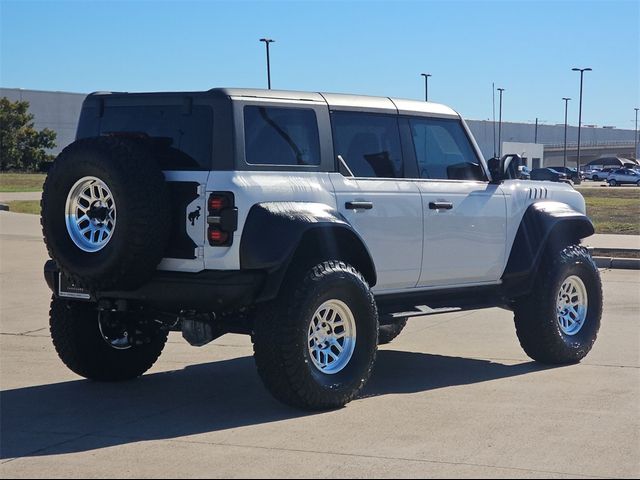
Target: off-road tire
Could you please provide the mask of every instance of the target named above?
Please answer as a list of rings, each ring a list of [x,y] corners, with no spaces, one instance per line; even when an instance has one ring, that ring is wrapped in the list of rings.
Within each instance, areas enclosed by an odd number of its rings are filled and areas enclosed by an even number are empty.
[[[378,344],[383,345],[391,343],[394,339],[398,337],[406,326],[408,320],[404,318],[392,324],[386,325],[381,325],[379,328],[379,335]]]
[[[113,349],[103,338],[98,323],[98,312],[93,303],[69,302],[53,297],[50,309],[50,331],[54,346],[60,358],[68,368],[77,374],[88,379],[100,381],[119,381],[137,378],[150,369],[160,356],[167,340],[167,333],[159,330],[151,339],[150,343],[135,345],[128,349],[122,350]]]
[[[514,304],[514,314],[516,330],[521,346],[530,358],[545,364],[564,364],[577,363],[588,354],[597,338],[602,314],[602,289],[599,271],[586,248],[573,244],[554,254],[548,253],[549,258],[541,266],[531,294],[525,298],[518,299]],[[586,288],[588,303],[586,318],[582,328],[574,335],[567,335],[561,330],[557,317],[557,295],[564,280],[573,275],[578,276]]]
[[[98,137],[78,140],[63,150],[55,161],[45,181],[41,205],[41,222],[44,240],[51,258],[55,260],[62,274],[77,284],[91,290],[106,290],[115,286],[120,290],[136,288],[149,279],[163,256],[169,239],[171,214],[169,196],[163,174],[143,141],[129,138],[109,137]],[[117,220],[112,237],[100,251],[88,252],[78,247],[69,234],[65,220],[65,206],[69,193],[77,181],[86,177],[97,177],[109,187],[115,200],[117,211]]]
[[[275,301],[262,307],[256,319],[252,338],[254,346],[254,356],[258,371],[266,387],[275,398],[290,406],[310,410],[324,410],[342,407],[357,396],[369,379],[376,358],[378,334],[378,316],[375,300],[363,276],[352,266],[340,261],[325,261],[312,268],[301,277],[289,278],[283,287],[283,294]],[[331,298],[345,303],[353,313],[357,328],[357,336],[355,350],[351,359],[343,370],[333,375],[322,373],[312,362],[308,347],[308,331],[311,319],[319,306]]]

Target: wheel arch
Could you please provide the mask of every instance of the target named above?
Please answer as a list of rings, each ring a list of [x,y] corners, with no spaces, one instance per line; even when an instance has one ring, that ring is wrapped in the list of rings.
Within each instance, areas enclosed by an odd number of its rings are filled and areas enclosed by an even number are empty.
[[[252,269],[268,271],[268,275],[258,301],[270,300],[276,297],[284,280],[293,269],[310,268],[321,261],[331,259],[344,261],[360,271],[369,285],[374,286],[377,281],[375,265],[371,255],[363,239],[335,208],[325,204],[306,202],[268,202],[254,205],[250,211],[244,226],[240,246],[240,269]]]
[[[532,289],[533,281],[546,254],[558,251],[569,245],[579,243],[581,239],[591,236],[595,231],[594,226],[590,219],[584,214],[563,203],[550,201],[534,203],[527,209],[522,219],[516,235],[502,279],[506,295],[511,298],[527,293]]]

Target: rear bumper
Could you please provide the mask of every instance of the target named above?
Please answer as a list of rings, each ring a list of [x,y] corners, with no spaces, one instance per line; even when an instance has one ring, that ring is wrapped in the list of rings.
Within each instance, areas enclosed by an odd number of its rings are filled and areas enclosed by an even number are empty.
[[[124,291],[114,290],[92,292],[90,301],[115,300],[129,300],[156,309],[169,312],[178,312],[182,310],[194,310],[202,312],[218,312],[252,304],[262,289],[267,275],[260,271],[242,270],[240,271],[206,271],[195,273],[170,272],[158,271],[151,280],[135,290]],[[49,287],[55,295],[59,295],[59,271],[54,261],[50,260],[44,264],[44,277]]]

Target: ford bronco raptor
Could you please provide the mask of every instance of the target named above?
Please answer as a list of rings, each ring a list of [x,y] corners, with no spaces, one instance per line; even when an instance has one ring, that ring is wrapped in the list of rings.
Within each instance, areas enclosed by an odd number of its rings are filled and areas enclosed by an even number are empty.
[[[524,351],[535,361],[556,365],[581,361],[592,348],[601,322],[602,296],[599,272],[580,240],[594,233],[582,196],[569,185],[517,180],[517,156],[485,161],[467,126],[454,110],[439,104],[389,98],[247,89],[215,89],[203,92],[159,93],[93,93],[83,103],[76,141],[61,151],[48,174],[42,200],[42,229],[50,258],[43,271],[53,294],[50,313],[51,336],[60,358],[75,374],[104,382],[132,379],[145,373],[160,356],[170,331],[179,331],[190,345],[202,346],[229,332],[251,335],[258,372],[268,390],[280,401],[303,409],[340,408],[357,396],[371,375],[378,345],[394,340],[410,317],[497,306],[514,312],[516,332]]]

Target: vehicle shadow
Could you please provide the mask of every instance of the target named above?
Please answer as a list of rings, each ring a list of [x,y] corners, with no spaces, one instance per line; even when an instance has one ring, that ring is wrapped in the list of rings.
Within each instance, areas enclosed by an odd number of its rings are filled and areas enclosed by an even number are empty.
[[[289,408],[278,403],[265,390],[258,377],[251,356],[193,366],[174,371],[147,375],[137,380],[120,383],[99,383],[81,380],[9,390],[0,392],[0,459],[72,453],[152,440],[173,438],[281,421],[315,414]],[[482,360],[389,350],[381,350],[379,354],[375,372],[362,397],[422,392],[447,387],[471,384],[526,374],[547,368],[532,362],[515,365],[508,365]]]

